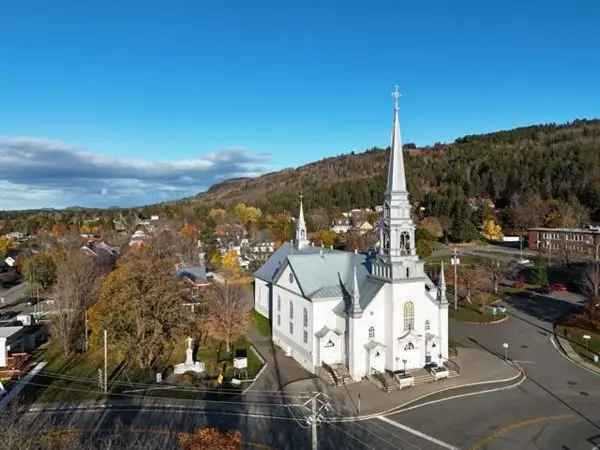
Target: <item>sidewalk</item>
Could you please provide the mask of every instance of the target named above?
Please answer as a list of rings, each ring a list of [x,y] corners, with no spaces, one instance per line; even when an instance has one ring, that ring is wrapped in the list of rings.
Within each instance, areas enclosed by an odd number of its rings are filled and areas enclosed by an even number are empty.
[[[421,400],[425,396],[434,396],[438,398],[453,395],[458,392],[463,393],[467,390],[481,390],[493,388],[517,382],[522,374],[518,369],[495,356],[481,350],[472,348],[460,348],[458,357],[453,359],[461,368],[460,376],[448,379],[424,384],[387,393],[368,381],[363,381],[336,387],[330,385],[318,378],[298,381],[290,384],[285,388],[285,393],[300,393],[322,391],[330,397],[335,416],[352,417],[384,413]],[[447,391],[445,395],[437,394],[442,391]]]
[[[600,367],[594,364],[583,359],[578,353],[574,351],[569,341],[565,339],[557,334],[554,334],[555,337],[560,347],[564,353],[566,357],[576,364],[582,366],[587,369],[600,375]]]
[[[291,357],[286,356],[284,352],[273,344],[270,336],[263,336],[252,326],[248,334],[249,339],[264,359],[267,366],[255,382],[247,392],[256,391],[277,391],[281,390],[286,386],[299,380],[304,380],[316,378],[315,375],[307,371]]]

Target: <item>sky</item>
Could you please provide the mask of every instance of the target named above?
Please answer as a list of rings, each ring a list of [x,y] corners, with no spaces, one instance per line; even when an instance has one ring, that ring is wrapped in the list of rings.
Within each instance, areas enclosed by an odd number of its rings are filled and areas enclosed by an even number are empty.
[[[557,1],[428,1],[260,2],[149,1],[91,2],[54,0],[4,3],[0,18],[0,210],[68,206],[132,206],[190,196],[233,176],[252,176],[348,152],[389,145],[392,109],[391,89],[397,84],[401,89],[400,114],[404,141],[422,145],[451,141],[463,135],[541,123],[600,117],[600,4],[597,0]]]

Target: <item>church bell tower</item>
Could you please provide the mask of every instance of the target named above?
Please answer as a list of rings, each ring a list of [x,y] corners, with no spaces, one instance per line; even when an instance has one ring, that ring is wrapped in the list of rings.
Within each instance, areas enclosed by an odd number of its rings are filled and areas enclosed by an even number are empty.
[[[398,101],[400,95],[397,85],[392,94],[394,100],[393,119],[387,185],[384,197],[383,214],[379,229],[380,241],[379,253],[373,265],[372,276],[389,281],[419,278],[424,276],[423,263],[416,254],[415,241],[415,226],[410,215],[411,207],[408,197],[399,120],[398,114],[399,110]]]

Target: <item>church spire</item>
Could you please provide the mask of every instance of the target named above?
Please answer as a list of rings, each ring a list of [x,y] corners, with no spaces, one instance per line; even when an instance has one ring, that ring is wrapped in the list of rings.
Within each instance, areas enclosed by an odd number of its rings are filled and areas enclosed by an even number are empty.
[[[360,305],[360,296],[358,280],[357,271],[357,264],[353,264],[353,283],[351,295],[352,305],[351,303],[350,313],[352,317],[360,317],[362,314],[362,309]]]
[[[440,273],[439,283],[440,299],[440,303],[447,303],[446,290],[446,286],[444,268],[444,263],[442,260],[441,264]]]
[[[304,216],[302,198],[303,200],[303,195],[301,192],[299,195],[300,203],[299,214],[296,226],[296,245],[299,250],[305,247],[309,244]]]
[[[398,100],[401,95],[397,85],[391,95],[394,99],[394,105],[393,124],[391,142],[391,147],[388,174],[387,187],[387,193],[396,192],[407,192],[403,155],[402,143],[399,120],[398,113],[399,109]]]

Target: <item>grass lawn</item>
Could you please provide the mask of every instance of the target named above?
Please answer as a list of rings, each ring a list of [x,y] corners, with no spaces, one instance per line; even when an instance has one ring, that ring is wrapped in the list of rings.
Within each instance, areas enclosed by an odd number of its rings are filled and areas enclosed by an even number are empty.
[[[555,328],[558,335],[565,337],[570,340],[573,350],[574,350],[587,361],[593,361],[593,353],[600,355],[600,333],[594,332],[573,326],[559,325]],[[585,338],[583,340],[583,335],[588,335],[592,337],[587,344]],[[589,343],[589,352],[587,349]]]
[[[103,349],[91,351],[86,354],[76,354],[65,358],[60,347],[51,341],[37,349],[32,356],[35,361],[46,361],[47,365],[32,381],[25,391],[25,398],[41,402],[88,400],[95,400],[103,397],[99,390],[99,381],[98,369],[104,368]],[[108,364],[109,375],[117,366],[120,362],[109,357]]]
[[[458,257],[460,258],[459,272],[461,266],[471,266],[480,265],[489,260],[489,258],[479,257],[481,256],[462,255]],[[441,261],[445,261],[444,262],[446,266],[450,266],[450,255],[441,256],[437,255],[426,258],[426,264],[435,268],[439,269]]]
[[[262,336],[271,336],[272,331],[271,330],[271,326],[269,320],[260,314],[256,310],[252,310],[252,316],[251,318],[253,326],[255,327]]]
[[[459,304],[458,310],[454,310],[453,306],[449,306],[450,317],[456,320],[463,321],[471,322],[484,323],[490,322],[502,319],[505,317],[505,314],[501,313],[494,315],[491,312],[481,313],[476,305],[469,305]]]

